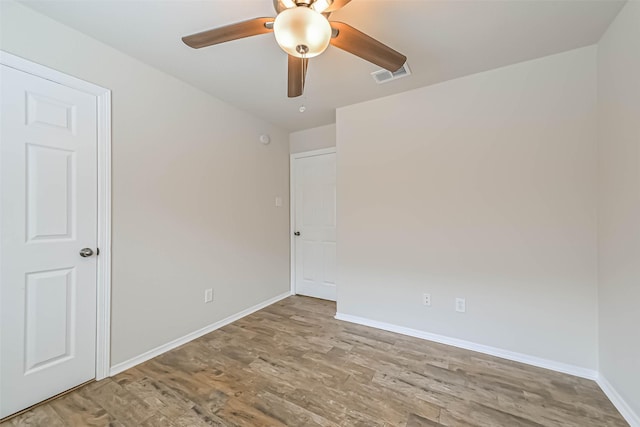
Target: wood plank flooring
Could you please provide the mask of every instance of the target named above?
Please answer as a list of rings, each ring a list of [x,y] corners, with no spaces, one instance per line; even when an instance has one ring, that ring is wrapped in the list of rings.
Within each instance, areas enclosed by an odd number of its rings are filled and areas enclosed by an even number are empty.
[[[335,303],[295,295],[161,356],[106,380],[95,382],[7,421],[5,426],[175,426],[405,426],[409,427],[430,426],[571,426],[582,427],[628,426],[594,382],[485,355],[335,320]]]

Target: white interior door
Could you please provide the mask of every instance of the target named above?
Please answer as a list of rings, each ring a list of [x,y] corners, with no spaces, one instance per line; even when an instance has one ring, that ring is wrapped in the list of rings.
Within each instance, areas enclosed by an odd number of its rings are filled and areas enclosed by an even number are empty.
[[[95,96],[2,65],[0,71],[1,88],[0,173],[0,224],[2,237],[0,252],[0,418],[11,414],[95,377],[96,336],[96,256],[81,257],[79,252],[83,247],[96,251],[97,226],[97,100]]]
[[[294,239],[295,251],[295,291],[300,294],[335,301],[336,296],[336,153],[325,154],[294,159],[295,201],[295,235]]]

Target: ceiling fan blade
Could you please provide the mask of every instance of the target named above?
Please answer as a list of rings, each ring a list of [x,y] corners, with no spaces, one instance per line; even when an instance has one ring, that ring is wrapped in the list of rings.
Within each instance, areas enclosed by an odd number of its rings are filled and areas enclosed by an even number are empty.
[[[300,58],[290,55],[288,57],[288,98],[293,98],[303,95],[308,63],[308,58]]]
[[[337,29],[337,35],[330,40],[331,45],[346,51],[392,72],[397,71],[405,63],[407,58],[403,55],[380,42],[345,23],[332,21],[331,25],[335,32]]]
[[[183,37],[182,41],[189,46],[195,49],[209,46],[225,42],[252,36],[268,33],[273,31],[273,27],[267,28],[265,24],[274,21],[274,18],[261,17],[225,26]]]
[[[352,0],[334,0],[332,4],[326,9],[325,8],[324,12],[333,12],[343,7],[351,1]]]

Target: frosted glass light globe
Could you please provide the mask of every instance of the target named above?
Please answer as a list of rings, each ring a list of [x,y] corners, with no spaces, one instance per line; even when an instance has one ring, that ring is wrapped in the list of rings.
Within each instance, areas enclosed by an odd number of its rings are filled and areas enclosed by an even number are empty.
[[[284,51],[293,56],[310,58],[319,55],[328,47],[331,37],[332,32],[331,27],[327,19],[321,14],[307,7],[299,6],[298,7],[287,9],[278,14],[274,22],[274,30],[276,41]]]

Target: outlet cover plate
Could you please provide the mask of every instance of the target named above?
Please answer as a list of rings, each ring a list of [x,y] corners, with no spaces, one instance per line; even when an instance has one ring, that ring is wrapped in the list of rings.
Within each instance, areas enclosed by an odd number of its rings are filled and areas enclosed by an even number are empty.
[[[427,306],[431,306],[431,295],[428,293],[424,293],[423,296],[423,305]]]

